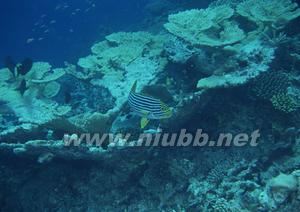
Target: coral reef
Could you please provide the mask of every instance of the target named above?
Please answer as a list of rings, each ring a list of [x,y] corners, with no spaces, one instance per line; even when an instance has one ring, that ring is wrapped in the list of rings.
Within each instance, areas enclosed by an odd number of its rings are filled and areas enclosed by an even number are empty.
[[[274,210],[276,209],[287,200],[288,197],[297,191],[299,186],[298,183],[297,177],[292,174],[288,175],[284,174],[281,174],[269,180],[264,191],[259,195],[259,200],[263,208],[269,209],[270,210]]]
[[[299,105],[291,96],[283,94],[279,94],[272,96],[271,101],[275,109],[281,110],[282,111],[288,113],[296,111],[299,107]]]
[[[187,44],[180,40],[175,37],[171,39],[170,40],[170,41],[166,43],[164,50],[166,51],[167,55],[169,60],[175,63],[184,63],[189,59],[195,54],[196,50],[192,49]]]
[[[28,123],[32,124],[41,125],[46,124],[55,119],[57,119],[66,114],[71,110],[71,107],[66,105],[60,105],[56,102],[51,99],[53,97],[57,95],[60,89],[60,84],[54,81],[62,77],[66,73],[61,69],[55,69],[51,70],[51,66],[47,63],[34,63],[32,68],[24,77],[27,82],[27,89],[23,95],[16,89],[20,83],[18,79],[13,84],[9,81],[13,78],[6,78],[2,79],[1,83],[0,96],[1,101],[6,102],[7,107],[9,107],[13,112],[16,117],[18,117],[18,122],[23,123]],[[8,70],[2,70],[2,72],[8,72]]]
[[[194,45],[203,45],[215,47],[224,45],[233,44],[242,40],[245,36],[243,30],[241,30],[235,22],[230,21],[230,19],[234,13],[234,9],[226,5],[222,5],[217,7],[198,10],[195,9],[181,12],[169,16],[169,22],[164,25],[167,30],[171,33],[189,42]]]
[[[252,79],[269,70],[269,65],[274,58],[274,48],[263,44],[259,41],[255,40],[255,41],[250,42],[233,47],[236,53],[233,57],[233,63],[231,59],[226,61],[234,64],[224,64],[228,66],[232,69],[227,73],[223,73],[219,74],[217,73],[213,75],[199,80],[197,86],[199,88],[203,88],[207,89],[211,88],[226,87],[240,86],[247,83]],[[241,68],[240,64],[245,64]]]
[[[158,80],[157,76],[164,68],[167,62],[165,58],[160,56],[164,46],[164,36],[154,36],[149,33],[144,32],[128,33],[121,32],[106,36],[106,40],[96,44],[92,48],[93,55],[80,59],[78,63],[84,70],[81,72],[76,71],[74,66],[66,64],[66,68],[60,68],[52,69],[49,64],[40,62],[34,63],[32,68],[25,77],[27,84],[27,89],[23,97],[15,88],[17,86],[12,87],[9,81],[12,77],[8,70],[3,70],[2,86],[0,99],[8,105],[19,119],[20,125],[24,123],[34,124],[48,128],[68,132],[108,132],[112,122],[125,103],[132,84],[146,69],[148,75],[140,78],[139,83],[140,86],[150,85]],[[82,103],[68,105],[63,102],[59,96],[57,100],[56,97],[60,92],[69,92],[70,88],[61,85],[71,80],[75,83],[75,89],[81,88],[80,95],[77,90],[72,93],[73,98],[79,98],[79,95],[87,96],[87,93],[82,93],[82,87],[95,87],[99,89],[106,89],[108,94],[105,98],[112,98],[114,102],[103,111],[95,111],[95,105],[89,111],[81,111],[78,109]],[[66,114],[71,111],[72,107],[72,111],[77,110],[79,114]],[[6,131],[1,134],[6,136]]]
[[[262,25],[265,27],[271,27],[275,29],[279,29],[284,27],[288,22],[300,16],[300,10],[297,4],[289,0],[267,0],[262,2],[257,0],[248,0],[240,3],[237,7],[237,13],[260,25]]]

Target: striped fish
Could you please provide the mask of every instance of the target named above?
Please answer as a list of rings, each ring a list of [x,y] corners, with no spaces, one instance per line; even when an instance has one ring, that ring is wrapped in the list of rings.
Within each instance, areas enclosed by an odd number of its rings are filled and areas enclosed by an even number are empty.
[[[136,92],[137,81],[135,81],[132,87],[128,98],[128,102],[133,112],[142,117],[141,122],[141,128],[143,129],[148,124],[149,120],[154,119],[163,119],[170,118],[172,115],[172,110],[164,103],[158,99],[152,97],[137,93]]]

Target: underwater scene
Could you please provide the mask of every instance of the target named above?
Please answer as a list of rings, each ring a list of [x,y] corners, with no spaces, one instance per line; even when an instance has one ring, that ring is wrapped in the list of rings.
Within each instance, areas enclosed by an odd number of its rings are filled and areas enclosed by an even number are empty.
[[[2,32],[0,46],[0,212],[253,212],[300,212],[300,1],[288,0],[86,0],[79,1],[63,0],[40,1],[36,0],[22,1],[12,0],[1,2],[0,24]]]

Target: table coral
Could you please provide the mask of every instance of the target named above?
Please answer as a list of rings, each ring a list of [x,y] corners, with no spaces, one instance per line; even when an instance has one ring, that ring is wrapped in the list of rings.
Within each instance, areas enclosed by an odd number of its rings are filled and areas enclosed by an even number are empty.
[[[87,69],[93,71],[97,71],[106,74],[119,71],[123,72],[124,68],[136,59],[140,57],[148,55],[149,57],[159,56],[163,49],[163,45],[164,37],[158,35],[156,36],[146,32],[117,32],[109,35],[105,37],[105,40],[95,44],[91,48],[92,54],[85,57],[79,59],[78,65],[84,69]]]
[[[300,16],[300,10],[298,7],[297,3],[295,3],[290,0],[266,0],[262,1],[256,0],[247,0],[240,3],[237,7],[237,13],[260,25],[270,26],[276,29],[284,27],[288,22]]]
[[[282,174],[282,173],[277,176],[269,180],[265,188],[261,193],[258,198],[261,205],[264,209],[275,210],[283,204],[292,193],[296,193],[298,189],[298,181],[296,176],[292,174]]]
[[[201,9],[200,10],[194,9],[181,12],[174,14],[169,15],[168,22],[164,26],[168,31],[176,36],[181,38],[189,42],[194,45],[202,45],[215,47],[218,46],[222,46],[235,43],[241,41],[245,36],[243,30],[239,28],[238,24],[230,19],[234,14],[234,10],[229,6],[225,5],[221,5],[213,8]]]

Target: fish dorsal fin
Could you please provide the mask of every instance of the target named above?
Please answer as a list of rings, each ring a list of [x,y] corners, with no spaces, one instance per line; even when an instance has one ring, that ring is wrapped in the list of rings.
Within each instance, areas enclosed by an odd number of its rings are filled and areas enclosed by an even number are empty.
[[[131,89],[131,92],[134,93],[136,92],[137,82],[137,81],[136,79]]]
[[[146,127],[150,120],[145,117],[141,118],[140,126],[142,130],[143,129]]]

